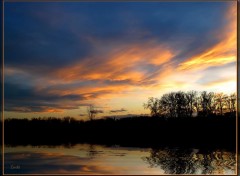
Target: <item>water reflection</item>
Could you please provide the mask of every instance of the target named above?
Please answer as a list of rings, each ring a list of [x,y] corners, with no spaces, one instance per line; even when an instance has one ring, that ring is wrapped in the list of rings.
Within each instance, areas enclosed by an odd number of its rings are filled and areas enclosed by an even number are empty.
[[[130,174],[134,175],[143,174],[151,175],[155,174],[159,175],[166,174],[235,174],[236,158],[234,153],[221,150],[205,152],[195,149],[170,149],[166,148],[162,149],[138,148],[131,148],[116,146],[106,146],[83,144],[76,144],[78,145],[54,146],[25,146],[5,147],[5,174],[105,174]],[[20,166],[20,169],[11,169],[12,164]]]
[[[163,173],[161,169],[157,168],[150,168],[142,161],[141,157],[149,154],[150,149],[134,148],[130,148],[115,146],[103,146],[97,145],[79,144],[69,147],[61,146],[57,146],[54,148],[51,146],[27,146],[9,147],[5,147],[5,173],[8,174],[95,174],[141,174],[147,174],[149,175],[156,174],[158,175]],[[20,165],[22,169],[16,170],[11,170],[11,164]]]
[[[79,157],[66,155],[63,155],[59,153],[44,153],[42,152],[38,153],[26,152],[22,153],[18,152],[19,153],[9,153],[5,154],[6,159],[5,166],[5,173],[10,174],[35,174],[33,173],[40,174],[59,173],[63,174],[72,173],[76,173],[88,174],[92,171],[94,170],[102,174],[111,174],[111,172],[107,172],[102,170],[96,166],[92,165],[89,165],[83,164],[88,161],[86,158]],[[20,169],[12,169],[12,165],[19,166],[20,166]]]
[[[165,174],[235,174],[236,164],[236,158],[235,154],[230,152],[224,151],[211,151],[213,152],[207,151],[202,152],[197,149],[170,149],[164,148],[166,149],[152,149],[149,156],[141,158],[147,163],[148,163],[151,168],[155,167],[159,167],[164,170]]]

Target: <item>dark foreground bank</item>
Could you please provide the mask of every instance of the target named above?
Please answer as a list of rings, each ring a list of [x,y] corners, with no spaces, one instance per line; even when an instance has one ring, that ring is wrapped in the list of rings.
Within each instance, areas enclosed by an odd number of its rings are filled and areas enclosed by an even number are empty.
[[[179,147],[224,148],[234,150],[236,145],[236,115],[224,116],[214,116],[204,117],[186,118],[164,119],[157,117],[136,117],[120,119],[104,119],[88,121],[79,121],[72,118],[67,118],[63,119],[55,118],[42,119],[42,118],[29,120],[25,119],[9,119],[5,120],[5,144],[10,145],[53,145],[68,144],[85,143],[111,145],[132,146],[145,147],[174,146]]]

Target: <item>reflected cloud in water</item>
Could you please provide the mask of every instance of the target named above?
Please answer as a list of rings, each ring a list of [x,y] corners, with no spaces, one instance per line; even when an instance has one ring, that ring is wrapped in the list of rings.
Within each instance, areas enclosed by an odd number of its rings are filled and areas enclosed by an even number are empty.
[[[39,173],[44,174],[59,173],[63,174],[65,173],[80,174],[78,173],[85,174],[114,174],[113,170],[112,169],[107,167],[103,168],[98,166],[93,163],[85,164],[89,162],[90,162],[91,158],[87,158],[72,156],[68,156],[60,154],[44,153],[32,153],[28,152],[30,153],[8,153],[4,155],[7,159],[5,163],[5,173],[10,174],[24,174]],[[11,165],[14,165],[12,164],[21,166],[21,169],[11,169]]]
[[[33,147],[29,146],[15,147],[6,147],[5,154],[5,173],[8,174],[105,174],[103,175],[110,174],[158,174],[158,175],[163,173],[161,169],[157,168],[149,168],[140,157],[144,156],[148,156],[150,149],[129,148],[121,147],[108,147],[96,145],[78,144],[79,145],[72,146],[72,148],[61,146],[56,148],[44,146]],[[11,165],[18,165],[22,168],[18,169],[11,169]]]

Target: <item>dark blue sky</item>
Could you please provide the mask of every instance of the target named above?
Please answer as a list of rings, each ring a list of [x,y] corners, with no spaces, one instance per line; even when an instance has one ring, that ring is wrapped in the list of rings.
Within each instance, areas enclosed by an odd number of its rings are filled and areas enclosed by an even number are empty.
[[[15,65],[23,67],[28,67],[38,65],[38,67],[46,67],[50,68],[58,66],[64,66],[84,57],[91,55],[95,47],[86,37],[91,37],[102,42],[114,41],[117,43],[125,43],[146,42],[151,38],[165,44],[178,49],[180,43],[185,42],[186,38],[190,40],[182,54],[196,52],[208,46],[216,43],[218,39],[210,38],[209,35],[223,26],[225,23],[223,16],[228,8],[229,3],[225,2],[190,3],[190,2],[173,3],[155,2],[147,3],[143,2],[139,3],[133,2],[97,2],[89,2],[91,3],[81,2],[67,3],[61,2],[57,3],[5,3],[5,55],[6,65]]]

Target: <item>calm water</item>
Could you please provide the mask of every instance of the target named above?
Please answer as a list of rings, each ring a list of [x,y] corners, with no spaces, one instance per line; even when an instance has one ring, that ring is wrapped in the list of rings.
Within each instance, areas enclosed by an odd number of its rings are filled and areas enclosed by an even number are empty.
[[[166,174],[226,174],[228,175],[236,173],[236,158],[235,153],[222,150],[208,151],[202,151],[198,149],[188,149],[166,148],[159,149],[143,148],[131,148],[116,146],[106,146],[83,144],[78,144],[73,146],[31,146],[5,147],[5,174],[85,174],[159,174],[157,175]]]

